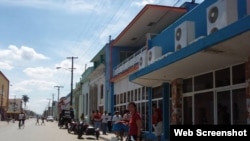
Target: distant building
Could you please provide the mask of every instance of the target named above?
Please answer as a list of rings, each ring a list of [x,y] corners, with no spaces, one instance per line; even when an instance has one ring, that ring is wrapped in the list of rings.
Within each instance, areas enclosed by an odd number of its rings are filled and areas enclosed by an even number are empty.
[[[15,99],[9,99],[8,108],[6,115],[6,117],[12,118],[16,118],[14,119],[18,120],[18,116],[22,109],[22,99],[18,98],[20,99],[13,98]]]
[[[61,96],[60,101],[58,105],[58,109],[59,113],[64,109],[69,109],[70,107],[70,94],[66,95],[68,96],[62,97]]]
[[[80,118],[80,117],[83,112],[85,116],[85,120],[89,121],[88,120],[89,114],[89,81],[90,74],[92,73],[93,69],[93,67],[88,67],[83,73],[81,77],[80,82],[79,81],[76,85],[76,88],[74,89],[73,100],[73,104],[75,112],[75,116],[76,118]]]
[[[88,123],[89,119],[89,118],[92,112],[90,110],[89,112],[89,107],[90,109],[91,105],[89,101],[89,97],[90,89],[89,85],[90,81],[90,77],[89,79],[91,72],[92,74],[93,68],[94,67],[90,67],[83,73],[81,82],[83,83],[82,86],[83,100],[82,105],[83,103],[82,107],[83,105],[83,112],[85,115],[86,120]]]
[[[22,108],[22,99],[9,99],[8,112],[8,113],[13,112],[17,112],[17,113],[21,112]]]
[[[4,120],[6,116],[6,113],[8,108],[8,104],[9,100],[8,101],[9,93],[9,81],[7,77],[0,71],[0,120]]]
[[[95,56],[95,57],[90,61],[94,63],[93,70],[91,74],[90,75],[90,81],[89,83],[90,87],[89,102],[91,103],[91,107],[89,107],[89,111],[98,110],[101,112],[104,112],[107,108],[109,106],[105,105],[105,100],[107,100],[106,96],[105,85],[105,45]]]

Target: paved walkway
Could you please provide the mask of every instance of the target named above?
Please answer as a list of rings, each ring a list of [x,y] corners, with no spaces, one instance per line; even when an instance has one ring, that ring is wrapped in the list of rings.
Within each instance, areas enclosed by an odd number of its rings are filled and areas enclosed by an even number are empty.
[[[56,122],[46,122],[45,125],[41,126],[36,125],[34,119],[30,119],[32,120],[28,120],[25,122],[25,126],[23,129],[19,129],[18,126],[18,122],[13,123],[11,122],[8,124],[7,122],[3,121],[0,122],[0,135],[1,141],[3,140],[10,141],[26,141],[30,140],[39,141],[45,141],[43,140],[52,141],[56,140],[65,141],[80,141],[77,137],[77,136],[72,134],[68,134],[67,130],[59,129]],[[100,135],[99,141],[110,141],[112,137],[116,136],[112,133],[107,134],[109,135]],[[92,141],[96,138],[92,135],[83,135],[83,140],[88,141]]]
[[[116,137],[115,136],[113,133],[109,133],[106,135],[100,135],[100,139],[107,141],[110,141],[112,137]]]
[[[7,126],[9,123],[6,121],[0,121],[0,127],[5,126]]]

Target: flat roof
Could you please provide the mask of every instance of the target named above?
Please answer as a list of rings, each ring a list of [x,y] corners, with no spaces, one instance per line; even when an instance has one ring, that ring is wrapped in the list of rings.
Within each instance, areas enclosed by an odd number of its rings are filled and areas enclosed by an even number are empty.
[[[146,40],[146,35],[147,33],[151,33],[155,34],[159,33],[187,12],[186,8],[180,7],[173,7],[167,6],[157,5],[147,4],[136,16],[127,26],[116,38],[112,43],[113,46],[136,46],[136,47],[144,45]]]

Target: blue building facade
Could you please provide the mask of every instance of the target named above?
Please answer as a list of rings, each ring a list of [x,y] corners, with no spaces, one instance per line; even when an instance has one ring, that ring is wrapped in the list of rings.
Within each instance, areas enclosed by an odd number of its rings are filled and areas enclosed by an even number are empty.
[[[163,136],[164,140],[169,139],[169,124],[224,124],[225,121],[229,124],[250,124],[249,109],[246,108],[249,103],[250,94],[249,85],[249,68],[250,46],[247,40],[249,37],[250,20],[249,11],[247,0],[207,0],[200,4],[190,3],[185,3],[180,7],[157,6],[153,5],[146,5],[142,10],[117,37],[110,44],[106,49],[106,66],[106,83],[110,82],[106,88],[111,99],[109,111],[119,110],[121,111],[125,109],[128,102],[135,101],[139,112],[141,112],[144,123],[144,128],[152,132],[152,127],[151,120],[152,110],[151,105],[156,104],[163,109],[164,117],[164,129]],[[230,118],[224,120],[220,112],[227,112]],[[156,14],[159,19],[155,18]]]
[[[102,50],[91,60],[94,62],[94,68],[89,77],[90,103],[95,103],[98,96],[93,95],[98,93],[103,94],[104,103],[97,103],[93,110],[98,109],[107,111],[112,113],[116,110],[123,112],[127,107],[128,103],[132,101],[136,103],[137,109],[141,115],[144,129],[152,133],[152,103],[163,109],[163,127],[162,140],[169,140],[169,132],[171,124],[250,124],[250,43],[248,40],[250,37],[250,5],[248,0],[206,0],[202,3],[198,4],[191,2],[187,2],[179,7],[174,7],[155,5],[146,5],[117,37],[104,46]],[[105,81],[99,86],[100,81],[95,77],[105,75]],[[104,91],[100,92],[104,85]],[[226,118],[222,113],[227,114]]]
[[[250,25],[250,17],[247,11],[246,1],[236,0],[229,1],[221,0],[207,0],[194,8],[165,29],[158,35],[150,41],[148,48],[161,47],[162,51],[162,55],[153,63],[138,71],[130,75],[130,81],[142,85],[147,86],[150,90],[157,84],[162,86],[163,105],[164,115],[164,139],[169,139],[169,124],[250,124],[249,119],[249,88],[249,65],[250,47],[248,42]],[[222,113],[225,113],[229,116],[223,117]],[[181,48],[176,46],[181,43]],[[178,33],[178,29],[181,29],[181,33]],[[150,96],[155,93],[149,93]],[[189,40],[193,35],[193,39]]]

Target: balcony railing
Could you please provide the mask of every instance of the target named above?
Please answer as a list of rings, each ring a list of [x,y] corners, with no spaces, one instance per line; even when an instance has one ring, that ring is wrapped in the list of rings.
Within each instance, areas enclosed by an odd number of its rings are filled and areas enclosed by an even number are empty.
[[[139,58],[141,53],[145,50],[146,50],[146,47],[141,48],[139,51],[136,52],[132,55],[126,59],[116,66],[113,70],[113,77],[118,75],[127,70],[138,64]]]

